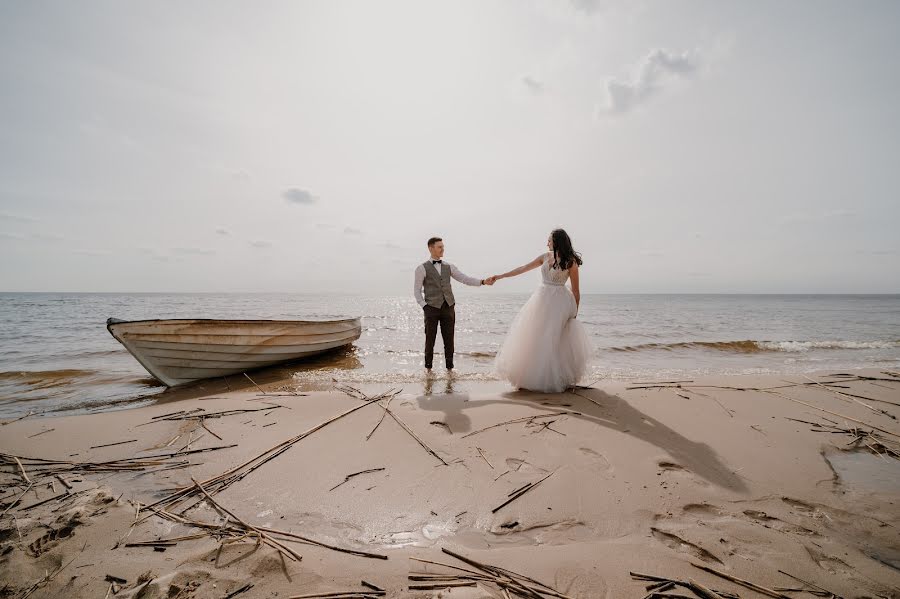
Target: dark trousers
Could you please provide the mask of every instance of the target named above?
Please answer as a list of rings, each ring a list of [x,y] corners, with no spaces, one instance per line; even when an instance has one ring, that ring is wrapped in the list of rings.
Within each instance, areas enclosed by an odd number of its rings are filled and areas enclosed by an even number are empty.
[[[445,361],[447,369],[453,369],[455,314],[455,306],[449,306],[445,300],[439,309],[426,304],[424,308],[424,317],[426,338],[425,349],[425,368],[432,368],[434,347],[439,324],[444,348]]]

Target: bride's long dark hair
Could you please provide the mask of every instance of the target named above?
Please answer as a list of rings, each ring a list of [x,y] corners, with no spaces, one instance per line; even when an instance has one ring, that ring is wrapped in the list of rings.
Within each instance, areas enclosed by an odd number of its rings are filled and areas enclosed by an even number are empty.
[[[571,267],[574,263],[580,266],[583,262],[580,254],[574,250],[569,236],[564,229],[556,229],[551,232],[551,238],[553,246],[554,259],[551,265],[552,268],[556,268],[562,270],[566,270]]]

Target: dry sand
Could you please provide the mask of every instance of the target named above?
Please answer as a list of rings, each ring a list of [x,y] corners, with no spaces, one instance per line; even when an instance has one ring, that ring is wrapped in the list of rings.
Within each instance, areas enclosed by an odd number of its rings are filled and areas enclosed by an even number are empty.
[[[684,389],[626,389],[634,384],[612,381],[564,394],[483,391],[424,395],[398,394],[388,405],[437,456],[430,454],[389,415],[367,441],[385,411],[374,402],[316,431],[214,496],[216,501],[250,525],[293,532],[324,543],[388,557],[376,559],[283,539],[303,560],[294,561],[251,539],[224,545],[208,534],[158,549],[126,543],[174,538],[204,532],[143,511],[136,525],[136,505],[153,503],[173,491],[209,479],[363,402],[339,391],[261,397],[256,390],[224,393],[124,411],[68,417],[33,417],[0,426],[0,452],[31,458],[94,462],[170,453],[191,444],[192,449],[237,444],[231,448],[172,457],[193,465],[182,468],[62,476],[73,488],[69,495],[31,507],[66,492],[60,481],[32,487],[17,505],[8,506],[26,488],[18,464],[7,462],[3,469],[0,596],[62,597],[223,598],[251,583],[237,598],[280,597],[331,592],[363,592],[362,579],[387,590],[387,597],[505,597],[495,584],[436,590],[409,590],[413,572],[453,572],[409,559],[413,557],[467,567],[441,548],[529,576],[572,598],[644,598],[648,582],[633,580],[629,571],[687,580],[749,598],[766,596],[691,566],[699,563],[767,587],[803,587],[780,569],[846,598],[900,596],[900,458],[848,450],[849,435],[818,431],[788,418],[853,427],[848,417],[900,434],[900,389],[900,381],[854,381],[837,390],[881,401],[862,400],[883,414],[817,385],[780,389],[778,394],[704,387],[698,385],[755,388],[808,380],[789,376],[697,378]],[[205,430],[198,420],[164,420],[156,417],[178,411],[257,410],[204,420]],[[220,524],[226,521],[207,501],[185,512],[190,519]],[[512,491],[553,473],[530,491],[493,513]],[[23,467],[35,480],[41,469],[26,459]],[[854,373],[891,379],[873,369]],[[111,588],[107,574],[127,581]],[[784,592],[787,597],[813,597],[804,592]],[[364,387],[370,397],[387,389]],[[695,596],[680,587],[670,593]]]

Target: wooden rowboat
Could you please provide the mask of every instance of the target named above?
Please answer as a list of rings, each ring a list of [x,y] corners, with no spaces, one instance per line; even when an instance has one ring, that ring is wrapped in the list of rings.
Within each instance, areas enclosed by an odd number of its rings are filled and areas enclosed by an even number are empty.
[[[152,375],[168,386],[172,387],[203,379],[225,376],[296,360],[348,345],[360,337],[361,325],[359,318],[326,321],[226,320],[202,319],[182,319],[127,321],[110,318],[107,322],[107,329]]]

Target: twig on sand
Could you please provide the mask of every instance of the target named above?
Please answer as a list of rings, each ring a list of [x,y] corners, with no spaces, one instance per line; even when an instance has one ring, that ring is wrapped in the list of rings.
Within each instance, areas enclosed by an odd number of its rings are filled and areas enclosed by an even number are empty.
[[[383,421],[387,414],[387,412],[383,410],[381,417],[378,422],[375,426],[366,437],[367,442],[374,434]],[[394,396],[394,395],[388,397],[384,407],[388,407],[390,403]]]
[[[530,483],[514,491],[508,495],[509,499],[492,510],[492,513],[495,513],[504,507],[517,499],[526,493],[532,490],[545,480],[554,474],[557,470],[554,470],[534,483]]]
[[[493,465],[490,462],[486,457],[483,452],[481,448],[476,446],[476,449],[484,461],[489,465],[491,469],[494,469]]]
[[[384,466],[378,468],[368,469],[350,474],[345,476],[344,480],[333,487],[329,491],[329,492],[339,487],[347,482],[352,478],[362,474],[381,471],[385,470]]]
[[[28,436],[28,438],[33,438],[44,434],[50,432],[55,431],[55,428],[49,428],[51,429],[46,429],[37,433]]]
[[[792,575],[780,569],[779,568],[778,572],[787,576],[797,581],[802,583],[807,586],[817,590],[822,594],[819,596],[823,596],[835,599],[844,599],[835,593],[828,590],[814,583],[805,580],[794,575]]]
[[[93,446],[88,449],[93,449],[109,447],[114,446],[136,442],[139,440],[134,439],[132,440],[123,441]]]
[[[876,408],[857,399],[854,395],[841,392],[826,386],[816,381],[805,375],[801,375],[812,383],[836,395],[847,397],[859,404],[872,411],[878,413],[885,415],[897,421],[897,417],[890,413],[882,409]]]
[[[691,562],[691,565],[697,568],[713,574],[722,578],[736,583],[761,593],[777,599],[793,599],[786,595],[729,574],[724,573],[707,566],[701,565]]]
[[[402,428],[430,454],[440,461],[444,466],[449,464],[442,458],[419,437],[386,405],[378,404],[386,414],[392,417],[398,425]],[[348,386],[337,387],[338,390],[352,397],[369,402],[378,401],[387,397],[391,398],[400,392],[399,391],[390,395],[384,393],[374,398],[369,397],[358,389]]]
[[[205,491],[211,494],[218,493],[231,485],[247,476],[258,468],[282,454],[306,437],[343,418],[378,401],[382,396],[368,400],[328,419],[313,427],[297,435],[279,443],[240,464],[202,482]],[[146,509],[159,506],[172,507],[198,494],[196,485],[190,485],[179,489],[168,496],[141,508]]]
[[[1,422],[0,421],[0,426],[4,426],[12,423],[20,421],[29,417],[36,414],[38,412],[31,411],[25,415],[15,419],[7,421]]]
[[[264,395],[266,394],[254,380],[245,372],[243,374],[257,389],[260,393]]]
[[[466,434],[460,438],[464,438],[478,434],[488,430],[510,424],[514,424],[522,422],[526,422],[530,423],[536,420],[546,418],[567,414],[574,415],[581,415],[581,413],[572,411],[564,410],[538,415],[522,417],[498,423]]]
[[[439,574],[423,573],[411,574],[410,578],[419,581],[430,581],[439,586],[449,582],[471,583],[475,582],[492,583],[504,591],[509,591],[518,596],[535,598],[552,597],[560,599],[570,599],[572,598],[547,585],[527,576],[506,569],[501,567],[483,563],[454,552],[446,548],[442,548],[443,552],[476,569],[463,568],[444,563],[416,558],[409,558],[416,561],[440,566],[464,573],[460,575],[452,574]]]

